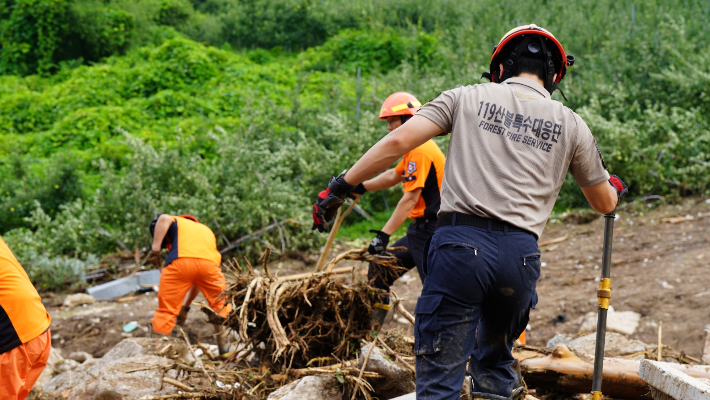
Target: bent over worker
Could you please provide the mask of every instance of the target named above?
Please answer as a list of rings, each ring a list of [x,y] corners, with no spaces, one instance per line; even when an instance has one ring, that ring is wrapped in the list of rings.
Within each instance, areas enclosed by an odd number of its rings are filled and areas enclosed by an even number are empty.
[[[50,317],[42,303],[39,295],[22,266],[18,262],[5,242],[0,237],[0,399],[25,399],[46,365],[51,350]]]
[[[232,308],[222,295],[226,285],[225,279],[220,267],[221,255],[217,249],[215,235],[209,227],[198,222],[196,218],[188,215],[176,216],[161,214],[151,222],[150,231],[153,238],[152,250],[157,252],[164,248],[168,249],[168,254],[161,273],[158,295],[158,307],[152,321],[152,330],[156,333],[167,335],[171,333],[181,312],[186,316],[189,304],[196,295],[195,287],[201,291],[210,306],[219,316],[226,317]],[[227,329],[215,323],[214,327],[216,332],[220,356],[225,359],[228,354]],[[182,306],[187,293],[190,292],[186,306]]]
[[[356,186],[352,193],[362,195],[367,191],[382,190],[396,185],[401,182],[404,193],[393,213],[385,225],[381,230],[372,230],[376,235],[369,246],[368,251],[373,255],[383,253],[389,244],[390,237],[408,218],[412,220],[405,236],[394,243],[392,247],[406,247],[405,251],[389,252],[392,256],[396,257],[400,268],[396,270],[385,268],[374,262],[369,264],[368,277],[373,286],[388,292],[395,280],[414,267],[421,267],[425,242],[434,233],[440,204],[440,189],[444,171],[445,156],[433,139],[428,141],[406,153],[395,168],[389,169],[380,175]],[[413,116],[422,104],[411,94],[404,92],[398,92],[389,96],[383,104],[379,118],[388,121],[387,129],[391,132],[403,124]],[[389,309],[389,295],[385,295],[373,307],[372,322],[376,330],[382,325]]]
[[[568,170],[593,209],[602,214],[611,213],[628,189],[618,177],[608,174],[591,132],[579,115],[550,97],[575,59],[566,54],[561,44],[550,32],[535,25],[527,25],[510,30],[494,49],[488,74],[493,82],[447,90],[421,108],[413,118],[372,147],[349,171],[331,180],[326,193],[319,196],[314,206],[314,221],[326,220],[342,203],[345,196],[358,184],[385,168],[403,154],[439,134],[452,133],[441,191],[442,202],[436,229],[425,250],[423,291],[415,307],[415,345],[418,400],[453,400],[459,398],[467,361],[474,385],[473,399],[507,399],[520,397],[524,388],[517,388],[513,369],[512,345],[528,323],[530,309],[537,303],[536,282],[540,274],[540,253],[537,244]]]

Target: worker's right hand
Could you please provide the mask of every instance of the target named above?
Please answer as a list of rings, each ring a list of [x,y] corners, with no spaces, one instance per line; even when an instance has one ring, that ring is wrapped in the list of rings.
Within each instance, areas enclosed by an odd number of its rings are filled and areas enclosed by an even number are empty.
[[[363,195],[367,190],[364,186],[362,182],[354,187],[352,191],[350,191],[347,195],[348,198],[354,199],[359,196]]]
[[[345,171],[341,175],[336,178],[332,178],[326,190],[320,192],[313,206],[312,216],[313,220],[312,230],[318,229],[319,232],[327,232],[331,230],[328,221],[332,220],[340,206],[343,204],[345,196],[353,190],[354,186],[347,183],[344,178]]]
[[[381,254],[385,251],[387,247],[389,242],[390,236],[382,231],[376,230],[370,230],[370,232],[378,234],[373,239],[371,243],[368,248],[368,252],[373,255]]]
[[[614,175],[610,175],[609,182],[616,191],[617,193],[618,198],[617,203],[628,193],[628,188],[627,186],[618,176]]]

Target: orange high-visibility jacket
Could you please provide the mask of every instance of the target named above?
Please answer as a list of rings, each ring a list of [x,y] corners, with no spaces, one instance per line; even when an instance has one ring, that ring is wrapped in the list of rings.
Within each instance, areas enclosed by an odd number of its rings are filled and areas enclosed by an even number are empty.
[[[166,260],[164,266],[166,266],[176,259],[181,257],[198,258],[212,261],[218,265],[221,264],[221,255],[217,249],[215,236],[211,229],[205,225],[182,217],[175,216],[171,216],[173,221],[167,232],[166,236],[169,252]]]
[[[416,148],[406,153],[395,168],[396,172],[404,178],[402,184],[404,192],[409,192],[422,187],[422,192],[415,206],[409,215],[410,219],[423,218],[436,218],[441,204],[440,191],[444,174],[445,156],[433,139],[428,141]]]
[[[0,237],[0,353],[5,353],[37,337],[48,329],[51,321],[50,317],[42,303],[39,294],[31,282],[26,272],[17,260],[5,242]]]

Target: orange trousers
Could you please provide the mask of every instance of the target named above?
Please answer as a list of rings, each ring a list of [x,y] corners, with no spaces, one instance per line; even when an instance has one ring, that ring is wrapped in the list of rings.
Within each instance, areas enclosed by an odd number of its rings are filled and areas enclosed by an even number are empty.
[[[49,329],[35,338],[9,351],[0,354],[0,399],[6,400],[25,399],[30,392],[34,384],[44,369],[50,354],[51,346],[51,336],[50,331]]]
[[[162,269],[159,286],[158,297],[158,308],[155,313],[152,322],[152,331],[169,336],[175,325],[175,319],[178,315],[186,294],[193,285],[198,287],[206,299],[210,307],[219,315],[225,317],[230,313],[231,307],[221,295],[226,287],[225,279],[219,265],[209,260],[196,258],[178,258]]]

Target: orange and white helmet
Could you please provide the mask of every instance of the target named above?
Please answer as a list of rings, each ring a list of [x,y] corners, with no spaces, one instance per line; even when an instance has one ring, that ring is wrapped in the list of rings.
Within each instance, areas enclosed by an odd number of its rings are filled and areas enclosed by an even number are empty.
[[[383,104],[378,118],[384,120],[391,116],[413,116],[421,106],[421,104],[416,97],[409,93],[405,92],[396,92],[388,97]]]
[[[565,75],[568,67],[574,65],[575,57],[571,55],[567,55],[562,45],[549,31],[534,24],[518,26],[506,33],[493,50],[490,66],[490,73],[485,73],[483,77],[487,77],[493,82],[500,83],[511,77],[514,66],[520,56],[539,57],[545,60],[545,88],[551,93],[555,90]],[[500,63],[504,66],[503,76],[500,76]],[[557,74],[556,79],[552,78]]]

